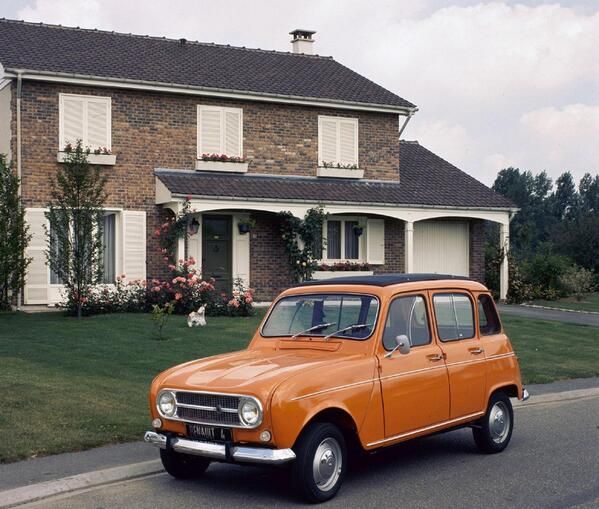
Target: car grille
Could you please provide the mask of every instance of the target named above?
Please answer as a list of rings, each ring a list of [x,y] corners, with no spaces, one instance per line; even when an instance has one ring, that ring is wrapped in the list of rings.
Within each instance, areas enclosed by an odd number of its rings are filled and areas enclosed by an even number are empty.
[[[238,413],[238,407],[240,398],[236,396],[213,394],[177,391],[175,393],[177,404],[177,417],[182,420],[189,422],[204,424],[210,424],[237,427],[245,427],[241,422]]]

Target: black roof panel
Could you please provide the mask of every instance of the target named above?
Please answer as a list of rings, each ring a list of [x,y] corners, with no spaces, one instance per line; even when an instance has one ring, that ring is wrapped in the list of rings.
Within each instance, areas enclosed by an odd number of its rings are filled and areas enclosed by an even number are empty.
[[[336,277],[324,280],[314,280],[306,281],[297,285],[299,287],[307,286],[338,285],[348,284],[349,285],[366,285],[384,287],[404,283],[423,281],[454,280],[459,280],[472,281],[472,279],[464,276],[426,273],[397,273],[393,274],[386,274],[367,276],[352,276]]]

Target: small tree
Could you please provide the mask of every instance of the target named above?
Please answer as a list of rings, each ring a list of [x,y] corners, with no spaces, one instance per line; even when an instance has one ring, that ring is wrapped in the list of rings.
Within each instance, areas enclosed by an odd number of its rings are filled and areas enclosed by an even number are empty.
[[[0,153],[0,299],[0,309],[10,309],[11,305],[23,287],[27,268],[31,260],[24,255],[27,246],[32,236],[28,233],[29,228],[25,221],[25,212],[19,194],[19,180],[7,163],[4,155]]]
[[[106,198],[105,187],[106,179],[101,174],[99,168],[90,166],[87,158],[90,150],[84,150],[79,140],[75,148],[68,152],[65,162],[60,168],[51,183],[51,201],[48,205],[49,210],[46,215],[49,221],[47,260],[50,268],[58,279],[66,288],[69,307],[76,311],[78,318],[82,316],[82,308],[87,299],[91,287],[102,280],[102,226],[103,206]]]

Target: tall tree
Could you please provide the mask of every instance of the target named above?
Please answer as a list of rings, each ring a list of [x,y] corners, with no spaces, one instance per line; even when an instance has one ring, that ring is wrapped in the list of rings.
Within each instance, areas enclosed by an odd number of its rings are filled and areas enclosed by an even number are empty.
[[[553,197],[553,202],[554,216],[559,220],[574,218],[578,210],[578,196],[573,178],[571,172],[564,172],[556,181],[556,190]]]
[[[48,206],[47,217],[49,221],[47,260],[48,264],[56,279],[65,286],[70,304],[74,307],[79,318],[82,314],[82,308],[88,297],[92,286],[102,280],[102,228],[103,206],[106,198],[105,187],[106,179],[102,175],[98,166],[89,166],[88,159],[89,150],[84,150],[79,140],[76,147],[67,154],[67,159],[59,169],[51,184],[51,200]]]
[[[0,300],[0,309],[9,309],[24,286],[26,271],[31,259],[25,256],[25,250],[31,238],[28,232],[29,228],[25,221],[25,212],[19,194],[19,180],[7,163],[4,155],[0,153]]]
[[[580,213],[585,214],[591,212],[599,212],[599,175],[597,175],[593,178],[590,173],[586,173],[581,179],[579,185],[580,207]]]

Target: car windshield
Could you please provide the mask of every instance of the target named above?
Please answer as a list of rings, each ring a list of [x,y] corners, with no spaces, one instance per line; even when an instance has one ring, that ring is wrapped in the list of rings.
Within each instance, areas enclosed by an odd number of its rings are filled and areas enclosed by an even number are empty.
[[[276,303],[262,329],[262,337],[275,337],[288,336],[292,337],[309,336],[317,336],[358,340],[366,339],[371,335],[376,323],[379,306],[378,299],[369,295],[324,293],[320,294],[297,295],[283,298]]]

